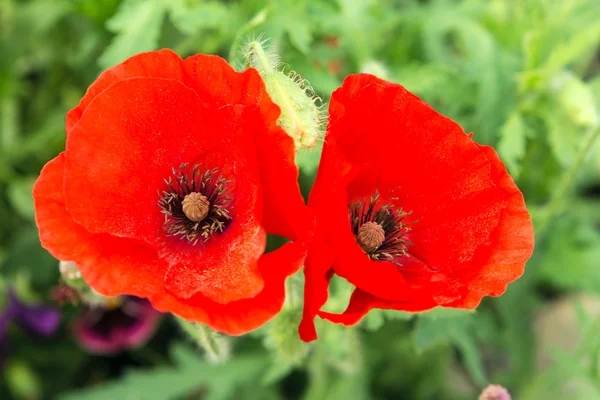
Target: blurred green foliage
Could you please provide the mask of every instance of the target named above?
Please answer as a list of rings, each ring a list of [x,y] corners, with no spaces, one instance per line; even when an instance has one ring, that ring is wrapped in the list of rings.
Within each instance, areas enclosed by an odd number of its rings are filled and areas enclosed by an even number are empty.
[[[39,246],[32,208],[31,188],[42,166],[64,148],[64,117],[101,71],[138,52],[169,46],[184,57],[198,52],[220,54],[236,66],[242,65],[241,43],[263,34],[276,47],[283,61],[309,81],[325,102],[347,74],[365,70],[402,84],[473,133],[475,141],[495,146],[525,195],[537,229],[536,252],[524,274],[500,299],[487,299],[476,312],[434,311],[417,316],[399,312],[373,311],[356,330],[320,323],[320,341],[310,346],[295,340],[299,303],[291,304],[274,322],[247,337],[235,339],[232,361],[215,367],[182,342],[182,334],[167,321],[149,346],[114,358],[88,356],[73,345],[67,325],[75,310],[65,307],[65,327],[58,336],[44,343],[33,343],[31,338],[11,331],[12,353],[1,371],[0,398],[127,399],[153,400],[191,398],[222,399],[473,399],[486,383],[502,383],[520,400],[600,399],[600,163],[600,151],[597,145],[583,157],[597,135],[600,94],[600,2],[596,0],[230,0],[0,0],[0,290],[15,286],[27,298],[42,300],[58,279],[57,262]],[[573,300],[572,314],[577,316],[573,334],[546,346],[535,324],[541,312],[551,312],[559,300],[584,292],[592,295],[596,307],[581,307]],[[318,150],[300,154],[302,193],[308,193],[318,160]],[[344,305],[350,289],[336,281],[330,307]],[[541,353],[552,353],[555,361],[545,366],[536,361]],[[555,330],[563,330],[561,315],[556,316]]]

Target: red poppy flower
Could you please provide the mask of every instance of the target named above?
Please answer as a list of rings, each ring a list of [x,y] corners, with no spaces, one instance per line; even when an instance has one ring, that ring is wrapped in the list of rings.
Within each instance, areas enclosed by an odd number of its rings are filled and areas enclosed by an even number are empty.
[[[73,261],[78,265],[85,280],[99,293],[110,296],[128,294],[149,299],[155,308],[206,324],[225,333],[236,335],[255,329],[279,311],[284,299],[284,279],[302,266],[304,251],[300,242],[291,242],[264,256],[266,233],[278,234],[294,241],[302,237],[307,229],[306,210],[297,182],[293,140],[276,125],[280,110],[271,100],[257,71],[235,72],[222,58],[198,54],[183,60],[169,50],[139,54],[103,73],[90,87],[78,106],[67,114],[65,151],[45,166],[34,188],[36,218],[42,245],[58,259]]]
[[[476,143],[453,121],[441,115],[402,87],[365,74],[349,76],[341,88],[334,92],[329,108],[330,120],[316,181],[309,198],[309,207],[315,210],[317,220],[314,237],[310,245],[305,267],[305,310],[299,333],[305,341],[317,338],[313,321],[316,315],[336,323],[355,324],[372,308],[423,311],[438,306],[474,309],[485,295],[498,296],[505,292],[507,284],[521,276],[534,245],[532,224],[521,194],[493,149]],[[328,281],[334,272],[356,286],[345,313],[335,314],[319,311],[327,299]]]

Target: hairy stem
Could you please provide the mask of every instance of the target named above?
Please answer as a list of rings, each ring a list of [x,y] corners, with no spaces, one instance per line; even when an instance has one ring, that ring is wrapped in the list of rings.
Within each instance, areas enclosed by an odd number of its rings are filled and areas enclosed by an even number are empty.
[[[212,330],[207,325],[187,321],[177,317],[175,319],[184,332],[190,336],[205,352],[208,359],[217,363],[221,363],[227,361],[229,357],[229,347],[228,338],[221,334]]]
[[[272,74],[275,72],[272,67],[266,54],[260,42],[255,40],[250,43],[249,47],[256,57],[257,60],[260,64],[265,74]]]
[[[570,189],[579,170],[588,156],[600,134],[600,125],[596,125],[589,130],[584,139],[584,142],[579,151],[574,162],[569,169],[565,172],[560,181],[551,195],[550,200],[548,204],[542,220],[538,227],[537,234],[539,235],[545,232],[553,218],[557,216],[563,211],[567,194]]]

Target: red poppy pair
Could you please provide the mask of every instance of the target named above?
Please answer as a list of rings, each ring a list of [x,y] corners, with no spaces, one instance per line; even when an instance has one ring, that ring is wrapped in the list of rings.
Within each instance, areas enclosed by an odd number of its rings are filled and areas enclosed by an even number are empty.
[[[350,76],[332,97],[329,126],[317,179],[306,208],[298,186],[294,142],[277,124],[280,109],[272,102],[258,73],[252,69],[237,73],[221,58],[199,54],[183,60],[169,50],[140,54],[103,73],[90,87],[78,106],[67,114],[65,151],[45,166],[34,188],[36,215],[42,245],[58,259],[76,262],[86,282],[103,295],[129,294],[149,299],[155,308],[236,336],[257,328],[278,313],[285,297],[284,280],[306,263],[305,313],[300,332],[305,341],[316,338],[312,321],[317,316],[352,325],[373,307],[419,311],[438,306],[474,308],[484,295],[498,295],[521,274],[534,245],[531,224],[520,193],[492,148],[478,146],[452,121],[440,115],[400,87],[367,75]],[[338,316],[321,312],[332,272],[342,276],[357,287],[347,311]],[[264,254],[267,233],[289,238],[289,242],[277,250]]]

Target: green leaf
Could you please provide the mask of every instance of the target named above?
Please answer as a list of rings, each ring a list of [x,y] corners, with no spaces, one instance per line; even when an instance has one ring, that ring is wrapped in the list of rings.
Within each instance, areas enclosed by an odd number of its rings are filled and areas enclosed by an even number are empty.
[[[467,318],[471,317],[475,314],[475,310],[468,310],[451,308],[439,307],[434,308],[434,309],[416,314],[419,318],[437,319],[452,318]],[[415,314],[405,313],[403,314],[414,315]]]
[[[596,99],[600,98],[600,74],[598,74],[587,83],[592,93]]]
[[[522,116],[519,112],[515,111],[504,124],[500,130],[500,140],[497,148],[500,155],[513,177],[517,178],[521,170],[521,161],[525,155],[526,149],[526,141],[528,133],[528,128]]]
[[[473,319],[471,315],[465,317],[449,318],[418,318],[414,332],[415,347],[417,352],[421,353],[433,346],[443,344],[451,344],[457,335],[467,334],[473,322]]]
[[[367,400],[371,398],[369,391],[369,381],[367,380],[365,371],[362,369],[356,373],[345,375],[341,375],[338,379],[334,379],[323,400],[345,400],[349,399],[358,400]]]
[[[461,353],[464,366],[470,376],[477,385],[483,387],[488,383],[485,373],[482,357],[476,342],[473,337],[467,334],[459,334],[453,338],[453,342]]]
[[[565,168],[571,165],[574,161],[581,143],[581,138],[584,131],[573,124],[559,104],[553,103],[541,110],[546,125],[548,142],[557,161]]]
[[[369,312],[362,320],[362,326],[364,326],[367,331],[376,331],[380,329],[385,324],[385,320],[382,310],[374,309]]]
[[[4,367],[4,375],[8,387],[15,397],[25,399],[39,398],[42,391],[42,387],[40,378],[31,367],[21,360],[14,360]]]
[[[291,364],[300,364],[307,354],[309,349],[309,345],[300,339],[297,332],[297,327],[302,318],[302,308],[298,306],[299,307],[285,306],[270,324],[270,329],[268,338],[266,343],[268,347],[275,349],[280,359],[287,361]]]
[[[25,219],[32,221],[35,219],[34,212],[34,204],[32,196],[33,185],[36,179],[35,177],[28,177],[12,180],[7,187],[7,196],[10,203],[13,208],[19,215]]]
[[[356,328],[349,328],[339,325],[323,324],[317,324],[317,329],[319,333],[319,339],[327,350],[327,358],[329,362],[340,370],[353,371],[360,367],[360,354],[362,350],[361,343],[358,336],[358,332]],[[323,329],[319,329],[322,325]]]
[[[267,386],[275,384],[280,381],[291,373],[295,365],[288,361],[278,357],[275,357],[266,371],[264,375],[261,379],[261,385]]]
[[[310,51],[310,46],[312,39],[312,26],[308,23],[301,23],[298,21],[291,24],[287,27],[287,31],[291,42],[301,53],[306,54]]]
[[[41,247],[37,230],[34,225],[26,225],[22,228],[18,230],[16,221],[12,223],[10,241],[7,242],[7,248],[6,257],[3,261],[2,268],[2,274],[10,276],[23,275],[30,278],[34,285],[41,287],[48,287],[55,284],[59,275],[58,270],[58,263],[48,252]]]
[[[525,60],[525,70],[533,70],[540,63],[542,48],[542,43],[544,36],[538,31],[529,31],[524,34],[522,42],[522,50],[524,54]]]
[[[204,398],[208,400],[224,400],[234,398],[236,393],[241,390],[241,386],[253,384],[263,371],[266,360],[263,356],[237,356],[235,360],[225,364],[214,364],[207,362],[198,354],[186,346],[176,343],[171,352],[176,366],[172,367],[165,366],[152,369],[130,369],[121,379],[105,383],[89,388],[74,391],[59,397],[60,400],[93,400],[116,399],[141,400],[162,400],[177,399],[203,387],[208,391]]]
[[[381,28],[386,25],[385,17],[390,18],[392,15],[383,15],[378,18],[373,16],[376,5],[371,1],[336,0],[340,11],[332,20],[338,30],[340,31],[343,45],[354,59],[357,64],[361,65],[373,58],[374,46],[377,42],[371,39],[382,33]]]
[[[545,247],[544,261],[540,267],[541,278],[551,283],[558,288],[593,291],[597,293],[600,292],[600,268],[598,268],[598,260],[600,260],[600,234],[594,226],[587,222],[584,216],[579,217],[572,214],[570,218],[560,220],[554,224]]]
[[[107,21],[107,28],[111,31],[117,34],[108,47],[104,51],[99,60],[100,66],[105,69],[123,61],[127,58],[138,53],[157,49],[160,31],[165,14],[167,12],[168,2],[160,0],[127,0],[123,2],[118,11],[112,18]]]
[[[452,80],[457,77],[452,75],[456,73],[456,69],[444,64],[430,63],[407,64],[396,70],[396,74],[392,80],[402,85],[410,91],[425,97],[431,96],[438,91],[440,86],[446,86]]]
[[[414,331],[414,341],[416,351],[421,354],[428,349],[437,345],[452,345],[456,346],[462,355],[464,364],[466,369],[474,381],[480,386],[484,386],[487,382],[481,356],[476,342],[474,338],[474,332],[476,328],[476,320],[475,315],[471,313],[465,314],[463,309],[456,311],[463,311],[462,316],[458,316],[449,314],[441,314],[440,317],[434,318],[420,316],[417,321],[416,327]]]
[[[437,19],[430,19],[424,30],[424,42],[426,54],[435,62],[449,64],[461,69],[468,79],[476,83],[476,95],[477,120],[483,131],[477,134],[483,134],[487,137],[500,123],[501,112],[506,103],[512,99],[508,96],[503,96],[503,90],[512,85],[509,79],[502,72],[503,67],[508,69],[507,63],[495,42],[493,37],[483,24],[461,12],[453,11]]]
[[[279,46],[282,42],[284,34],[288,35],[291,44],[299,51],[303,54],[309,53],[312,40],[313,32],[315,28],[313,21],[316,16],[311,12],[308,0],[280,0],[275,2],[270,2],[266,22],[261,29],[274,45]]]
[[[535,376],[533,380],[528,381],[520,392],[520,399],[527,400],[536,400],[540,399],[549,400],[563,400],[567,398],[570,400],[600,400],[600,391],[595,381],[598,377],[589,376],[586,366],[588,364],[572,354],[556,349],[553,353],[559,361],[551,368],[542,373]]]
[[[29,26],[30,30],[29,34],[45,34],[63,18],[64,16],[73,11],[74,3],[67,0],[38,0],[25,3],[23,7],[19,9],[21,15],[19,17],[28,22],[36,21]]]
[[[78,9],[81,13],[95,22],[99,24],[104,24],[116,11],[121,1],[119,0],[79,0],[77,3]]]
[[[3,157],[3,159],[7,159],[15,149],[20,138],[18,137],[19,131],[19,110],[17,107],[17,96],[6,96],[0,100],[0,125],[1,129],[0,136],[0,153]]]
[[[169,3],[170,18],[174,25],[183,33],[190,35],[197,33],[200,29],[217,28],[223,27],[226,19],[231,18],[231,14],[232,10],[225,3],[214,1],[205,1],[200,3],[192,4],[184,0],[176,0]]]
[[[559,44],[554,46],[552,51],[546,61],[540,69],[546,77],[551,77],[586,53],[594,50],[600,42],[600,22],[595,23],[582,29],[576,34],[572,36],[565,41]]]
[[[363,319],[363,325],[367,331],[375,331],[380,329],[384,325],[385,321],[408,321],[414,318],[418,314],[395,310],[388,310],[372,309]]]

